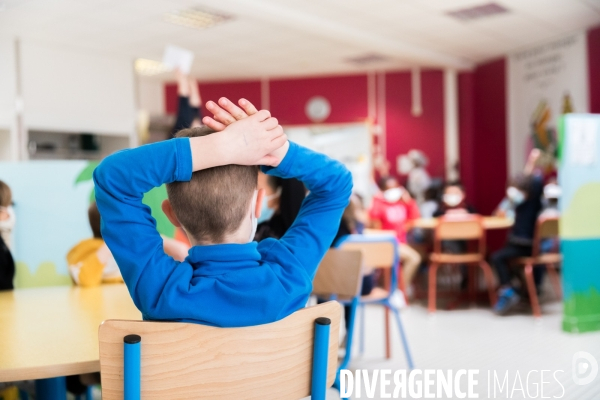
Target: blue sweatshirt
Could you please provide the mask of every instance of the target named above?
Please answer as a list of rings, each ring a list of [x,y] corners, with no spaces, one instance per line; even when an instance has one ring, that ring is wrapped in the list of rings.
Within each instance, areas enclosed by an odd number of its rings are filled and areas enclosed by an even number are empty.
[[[118,152],[106,158],[95,170],[94,177],[97,206],[102,217],[102,235],[118,264],[133,301],[145,319],[192,322],[222,327],[250,326],[279,320],[304,307],[312,290],[312,281],[319,263],[329,247],[338,229],[342,214],[349,201],[352,188],[351,174],[341,163],[292,143],[285,157],[277,168],[262,168],[265,173],[284,178],[298,178],[310,190],[293,225],[280,240],[267,239],[259,243],[205,245],[192,247],[185,261],[179,263],[164,253],[162,240],[148,206],[142,203],[143,194],[155,187],[175,181],[190,181],[192,174],[192,159],[189,138],[179,138]]]

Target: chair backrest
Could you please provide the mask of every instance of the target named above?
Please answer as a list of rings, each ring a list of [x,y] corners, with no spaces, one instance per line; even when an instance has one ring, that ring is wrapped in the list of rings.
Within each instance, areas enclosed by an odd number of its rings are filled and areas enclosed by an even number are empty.
[[[437,254],[441,252],[441,241],[446,240],[479,240],[479,252],[485,253],[485,229],[484,229],[481,216],[472,214],[450,214],[438,218],[436,227],[434,233],[434,250]]]
[[[555,217],[550,218],[539,218],[537,222],[537,234],[539,239],[554,238],[559,236],[559,218]]]
[[[231,399],[292,399],[305,397],[311,394],[311,377],[316,319],[323,317],[331,319],[328,344],[327,387],[334,383],[337,366],[338,337],[342,306],[336,302],[328,302],[300,310],[282,320],[269,324],[240,328],[222,328],[186,323],[113,320],[104,321],[99,328],[99,341],[103,400],[123,399],[124,383],[124,337],[133,334],[141,336],[141,399],[189,399],[208,398]]]
[[[362,258],[363,264],[367,269],[378,268],[393,268],[398,261],[397,244],[395,237],[388,235],[371,235],[367,236],[357,235],[349,235],[347,239],[339,244],[338,248],[344,250],[357,250],[362,252]]]
[[[537,257],[540,253],[540,246],[543,239],[555,238],[559,236],[559,217],[540,217],[537,221],[533,247],[532,256]]]
[[[359,295],[362,281],[362,252],[357,250],[345,250],[331,249],[326,254],[319,266],[313,281],[313,293],[328,298],[333,295],[342,298],[351,298]]]

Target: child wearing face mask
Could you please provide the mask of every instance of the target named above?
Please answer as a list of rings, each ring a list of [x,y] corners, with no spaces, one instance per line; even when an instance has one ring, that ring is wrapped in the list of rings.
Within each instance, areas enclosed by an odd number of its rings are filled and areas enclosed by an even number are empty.
[[[302,203],[306,196],[306,190],[304,184],[296,179],[280,179],[282,178],[267,175],[259,172],[259,187],[265,188],[265,195],[262,200],[261,207],[261,214],[257,221],[258,223],[256,234],[254,239],[258,242],[268,238],[280,239],[292,225],[296,218],[300,210]]]
[[[396,232],[396,236],[399,243],[399,251],[402,268],[402,276],[405,286],[408,288],[421,262],[421,257],[419,253],[407,243],[407,226],[410,221],[420,218],[420,211],[417,203],[410,195],[406,189],[399,185],[398,181],[392,177],[385,177],[380,180],[379,185],[381,194],[375,196],[369,213],[372,228],[377,229],[392,230]]]
[[[9,290],[13,289],[13,282],[15,271],[15,264],[11,254],[12,238],[12,233],[15,223],[15,215],[12,206],[12,193],[9,186],[0,180],[0,290]]]
[[[473,214],[476,213],[475,209],[467,203],[464,188],[460,182],[451,182],[446,184],[442,197],[442,201],[441,204],[434,214],[434,217],[438,217],[450,213],[469,213]]]
[[[505,195],[516,205],[514,224],[509,233],[506,244],[503,248],[492,254],[491,261],[497,272],[500,283],[499,297],[494,309],[497,314],[504,315],[520,301],[520,297],[512,283],[514,277],[510,265],[511,260],[518,257],[530,256],[532,252],[532,246],[536,223],[542,207],[541,197],[543,192],[543,179],[541,175],[534,172],[535,163],[542,153],[535,148],[530,154],[523,174],[517,176],[510,183]]]
[[[0,181],[0,236],[8,248],[12,251],[12,232],[14,228],[16,220],[15,214],[12,205],[12,193],[10,187],[2,181]]]

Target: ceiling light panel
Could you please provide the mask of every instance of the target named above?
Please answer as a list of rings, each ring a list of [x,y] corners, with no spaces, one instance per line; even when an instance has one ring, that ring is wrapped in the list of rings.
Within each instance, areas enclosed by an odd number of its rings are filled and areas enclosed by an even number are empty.
[[[233,19],[233,16],[229,15],[202,8],[195,7],[193,8],[186,9],[168,13],[164,16],[166,21],[174,24],[197,29],[205,29],[227,21]]]
[[[151,76],[161,74],[170,70],[162,63],[154,60],[139,58],[135,60],[135,68],[136,72],[140,75],[147,76]]]

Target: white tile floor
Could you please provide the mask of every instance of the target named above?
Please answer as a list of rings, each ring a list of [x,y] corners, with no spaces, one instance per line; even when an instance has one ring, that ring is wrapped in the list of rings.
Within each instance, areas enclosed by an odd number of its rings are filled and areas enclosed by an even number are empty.
[[[543,317],[536,321],[532,316],[528,307],[524,306],[512,315],[504,317],[495,316],[488,307],[473,308],[448,311],[440,310],[435,315],[429,315],[424,304],[414,304],[402,310],[402,318],[417,369],[440,369],[444,370],[479,369],[477,393],[481,399],[494,398],[543,398],[538,388],[537,395],[535,383],[540,384],[540,370],[552,370],[545,375],[544,398],[556,398],[584,400],[600,399],[600,375],[591,383],[585,386],[577,386],[572,379],[572,358],[577,351],[585,351],[592,354],[600,363],[600,332],[581,334],[569,334],[561,331],[562,305],[559,301],[546,300],[542,302]],[[366,330],[365,353],[361,358],[358,354],[358,337],[355,343],[354,357],[349,369],[389,369],[394,370],[405,369],[407,365],[396,328],[393,323],[393,359],[384,360],[383,310],[379,307],[371,306],[366,309]],[[493,390],[494,370],[501,382],[508,370],[508,385],[501,394],[497,386],[495,397]],[[529,386],[529,393],[520,391],[517,372],[525,389]],[[328,399],[340,398],[334,390],[328,392]],[[529,370],[539,370],[531,374],[528,386],[526,380]],[[488,370],[491,376],[490,391],[488,396]],[[556,370],[556,378],[564,388],[564,392],[552,375]],[[512,394],[507,392],[509,386],[517,388]],[[379,399],[379,388],[374,398]],[[362,398],[367,398],[363,389]]]

